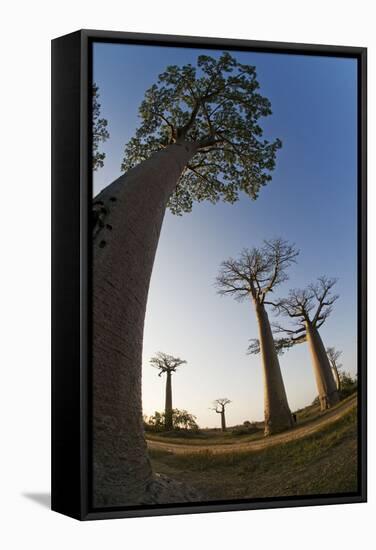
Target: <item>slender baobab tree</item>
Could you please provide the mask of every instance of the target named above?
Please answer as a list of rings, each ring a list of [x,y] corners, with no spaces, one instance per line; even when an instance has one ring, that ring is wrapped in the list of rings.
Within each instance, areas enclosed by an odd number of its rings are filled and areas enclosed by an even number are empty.
[[[261,187],[269,182],[275,163],[276,152],[282,144],[278,139],[270,142],[262,138],[261,119],[271,114],[271,102],[260,94],[255,67],[240,63],[227,52],[218,57],[199,55],[196,65],[168,66],[158,80],[146,93],[139,111],[141,124],[126,147],[122,169],[126,172],[95,197],[93,209],[100,212],[100,227],[95,227],[93,246],[93,360],[94,464],[93,481],[96,506],[139,503],[143,502],[153,477],[147,453],[142,420],[141,377],[143,332],[149,284],[163,219],[167,206],[175,215],[191,211],[193,201],[207,200],[214,203],[220,200],[235,203],[241,190],[252,199],[256,199]]]
[[[173,418],[172,395],[172,374],[177,371],[175,370],[180,366],[187,363],[186,361],[174,356],[166,354],[162,352],[158,352],[155,356],[150,359],[150,364],[159,370],[158,376],[166,375],[166,386],[165,409],[165,428],[168,432],[173,429]]]
[[[269,303],[266,298],[281,283],[287,280],[287,268],[294,262],[298,252],[294,246],[281,239],[266,240],[261,248],[244,249],[238,260],[230,259],[222,263],[217,281],[218,292],[223,295],[233,295],[236,299],[241,300],[248,298],[253,302],[259,329],[259,338],[263,364],[264,386],[264,400],[265,436],[290,428],[294,425],[286,394],[276,349],[265,305]]]
[[[319,330],[331,313],[334,302],[338,299],[338,295],[333,295],[332,291],[337,279],[321,276],[316,284],[312,284],[304,289],[292,289],[287,298],[274,302],[270,302],[278,312],[285,315],[294,321],[295,328],[285,328],[278,324],[273,324],[274,333],[282,333],[287,336],[290,341],[289,345],[307,341],[309,345],[320,403],[321,411],[326,409],[339,402],[339,396],[329,359],[320,335]]]
[[[214,407],[212,408],[216,413],[221,415],[221,428],[224,433],[226,430],[226,426],[225,409],[227,405],[232,402],[227,398],[217,398],[213,403]]]
[[[342,366],[342,364],[338,362],[341,355],[342,355],[342,351],[338,350],[337,350],[333,347],[327,347],[326,352],[331,365],[336,384],[337,390],[340,391],[341,389],[341,383],[340,370]]]

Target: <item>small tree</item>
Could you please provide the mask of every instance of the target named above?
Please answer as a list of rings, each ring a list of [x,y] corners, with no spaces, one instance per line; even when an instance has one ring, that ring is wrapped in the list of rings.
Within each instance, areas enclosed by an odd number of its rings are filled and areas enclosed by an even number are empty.
[[[279,323],[273,326],[275,333],[284,333],[288,338],[288,347],[308,340],[319,397],[321,410],[325,410],[339,401],[339,395],[329,360],[318,329],[324,324],[332,311],[334,302],[338,299],[338,295],[332,295],[332,289],[336,283],[336,279],[323,276],[318,279],[317,284],[311,284],[306,289],[291,289],[288,297],[275,302],[270,302],[278,312],[288,317],[293,321],[294,328],[283,328]]]
[[[346,398],[357,390],[357,376],[352,376],[350,373],[342,371],[340,372],[341,392],[341,396],[342,398]]]
[[[172,373],[176,372],[176,369],[183,364],[188,363],[186,361],[174,356],[166,354],[162,352],[158,352],[155,356],[150,359],[150,364],[159,370],[158,376],[166,375],[166,387],[165,410],[165,428],[168,432],[173,429],[173,419],[172,396]]]
[[[157,431],[161,431],[164,427],[165,423],[165,419],[164,414],[157,411],[155,411],[154,415],[151,415],[148,419],[147,424],[154,427]]]
[[[220,272],[217,278],[218,292],[223,295],[232,295],[238,300],[250,299],[254,306],[259,329],[259,341],[255,341],[261,350],[262,355],[264,379],[264,398],[265,436],[292,427],[293,421],[286,394],[276,349],[265,305],[269,303],[267,297],[277,286],[288,278],[286,270],[295,260],[298,253],[294,246],[281,239],[275,239],[264,242],[263,247],[243,250],[238,260],[231,258],[221,264]]]
[[[99,102],[99,89],[97,85],[93,83],[92,94],[92,164],[94,172],[104,165],[105,153],[99,150],[100,143],[105,142],[109,137],[109,133],[107,129],[108,122],[105,118],[101,118],[101,106]]]
[[[196,417],[185,410],[173,409],[172,412],[172,424],[174,430],[186,430],[197,431],[199,428]],[[151,416],[144,421],[148,427],[150,426],[158,431],[162,431],[165,427],[166,421],[166,414],[157,411]]]
[[[227,398],[217,398],[213,403],[214,407],[212,408],[216,413],[221,415],[221,428],[224,433],[226,430],[225,407],[232,402]]]
[[[200,428],[197,423],[197,417],[191,414],[185,410],[173,409],[173,425],[174,429],[179,429],[196,431]]]
[[[341,389],[341,380],[340,371],[342,367],[342,363],[339,363],[339,359],[342,354],[342,351],[338,350],[337,350],[333,347],[328,347],[326,350],[332,369],[336,383],[337,389],[340,393]]]

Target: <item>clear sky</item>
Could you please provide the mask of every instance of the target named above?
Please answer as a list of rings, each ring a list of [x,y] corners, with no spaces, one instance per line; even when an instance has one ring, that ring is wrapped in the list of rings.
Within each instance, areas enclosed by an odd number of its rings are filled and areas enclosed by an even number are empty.
[[[218,296],[213,284],[221,261],[240,252],[242,248],[262,244],[263,239],[281,237],[295,243],[301,251],[297,264],[289,269],[290,281],[280,286],[275,295],[284,296],[289,288],[305,286],[322,274],[339,278],[335,291],[341,295],[330,317],[320,331],[325,345],[343,350],[342,362],[346,371],[356,374],[357,326],[357,248],[356,244],[357,130],[356,112],[357,94],[356,61],[352,59],[246,52],[231,52],[240,62],[255,65],[262,93],[271,100],[273,114],[262,122],[266,137],[282,139],[283,147],[279,152],[272,182],[261,191],[256,202],[243,195],[236,205],[203,203],[194,205],[192,213],[179,217],[166,213],[152,277],[146,318],[143,357],[143,412],[148,415],[163,409],[165,382],[147,362],[156,351],[163,351],[188,360],[173,377],[173,406],[187,410],[197,416],[200,426],[219,426],[219,416],[210,410],[212,401],[220,396],[233,400],[227,409],[227,425],[263,419],[263,392],[260,356],[246,356],[248,340],[258,336],[255,316],[250,302],[238,303],[231,298]],[[99,87],[102,116],[108,119],[110,138],[102,148],[106,153],[105,166],[94,174],[94,194],[119,176],[125,143],[131,138],[138,124],[138,109],[146,89],[155,82],[167,65],[194,63],[200,53],[219,56],[221,52],[200,50],[98,43],[94,45],[94,80]],[[317,394],[307,344],[301,344],[282,356],[280,361],[290,407],[294,410],[310,403]]]

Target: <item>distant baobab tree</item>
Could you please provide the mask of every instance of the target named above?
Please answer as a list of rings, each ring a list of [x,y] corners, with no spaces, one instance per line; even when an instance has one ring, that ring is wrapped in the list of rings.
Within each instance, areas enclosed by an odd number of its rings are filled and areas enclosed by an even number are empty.
[[[150,359],[150,364],[159,370],[158,376],[166,375],[166,386],[165,409],[165,429],[169,431],[173,430],[173,418],[172,395],[172,374],[177,371],[175,370],[180,366],[187,363],[187,361],[159,351],[155,356]]]
[[[221,415],[221,428],[224,433],[226,430],[225,407],[232,402],[227,398],[217,398],[213,403],[214,407],[212,408],[216,413]]]
[[[279,324],[273,324],[275,334],[283,333],[289,340],[288,346],[306,341],[309,345],[320,402],[321,411],[326,409],[339,402],[339,395],[330,362],[319,332],[320,327],[324,324],[332,311],[334,302],[338,299],[338,295],[333,295],[332,291],[337,279],[323,276],[318,278],[317,284],[311,284],[307,288],[290,290],[288,297],[271,303],[278,312],[290,318],[295,323],[295,328],[283,327]]]
[[[337,389],[339,391],[341,391],[341,383],[340,370],[342,366],[342,364],[338,362],[341,355],[342,355],[342,351],[338,350],[337,350],[333,347],[327,347],[326,351],[330,362],[336,383]]]
[[[261,121],[272,113],[270,101],[261,94],[255,67],[239,62],[226,51],[219,56],[198,55],[196,62],[180,66],[170,65],[159,76],[156,82],[147,90],[139,109],[139,126],[126,147],[121,169],[124,173],[94,197],[93,208],[101,212],[100,227],[96,224],[93,239],[93,413],[94,418],[93,439],[94,466],[93,479],[96,506],[143,503],[151,483],[155,481],[148,455],[142,419],[141,382],[143,334],[148,292],[156,253],[166,208],[175,214],[190,212],[194,202],[209,201],[213,203],[223,201],[233,204],[242,192],[251,200],[256,199],[262,187],[269,182],[274,169],[277,151],[281,146],[280,139],[264,139]]]
[[[298,252],[294,246],[280,238],[278,239],[266,240],[261,248],[244,249],[238,259],[228,259],[221,264],[220,270],[217,281],[218,292],[222,295],[232,295],[238,300],[250,299],[254,306],[259,329],[259,339],[263,363],[264,385],[264,401],[265,435],[269,435],[292,427],[294,423],[288,403],[274,340],[267,312],[265,307],[268,295],[274,291],[277,286],[288,279],[286,271],[289,266],[294,263]]]

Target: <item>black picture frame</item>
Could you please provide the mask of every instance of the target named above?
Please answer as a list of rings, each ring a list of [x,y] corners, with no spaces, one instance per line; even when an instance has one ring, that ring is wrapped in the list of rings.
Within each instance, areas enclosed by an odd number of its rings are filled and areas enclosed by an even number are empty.
[[[52,509],[77,519],[84,520],[241,510],[365,502],[367,498],[367,387],[366,347],[367,341],[367,253],[366,217],[367,199],[367,48],[352,47],[161,35],[91,30],[81,30],[52,40]],[[139,506],[119,508],[93,509],[90,504],[91,441],[90,426],[90,274],[91,249],[89,236],[91,172],[90,145],[91,97],[89,87],[91,79],[91,46],[94,41],[116,42],[136,44],[215,48],[264,52],[345,57],[355,58],[358,63],[358,349],[359,386],[358,431],[359,436],[358,457],[359,492],[344,494],[234,501],[170,505]]]

